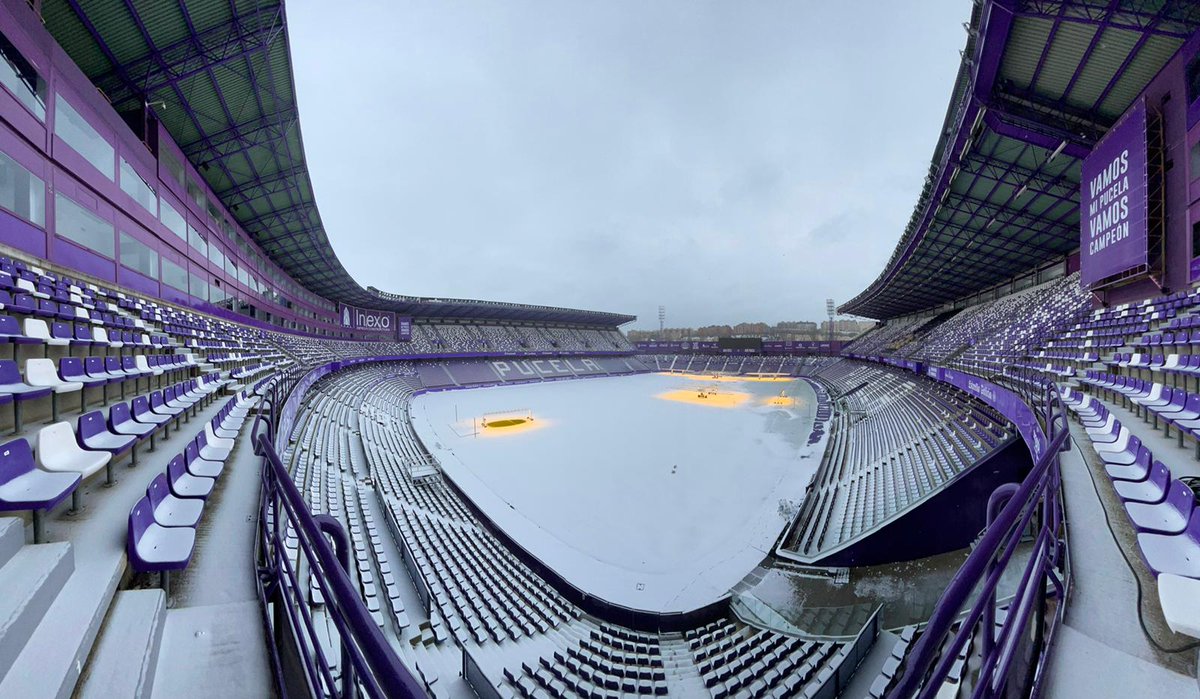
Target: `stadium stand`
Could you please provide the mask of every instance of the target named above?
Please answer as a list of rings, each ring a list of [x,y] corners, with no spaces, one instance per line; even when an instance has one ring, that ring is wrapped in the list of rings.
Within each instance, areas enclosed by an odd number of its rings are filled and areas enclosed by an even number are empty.
[[[809,559],[819,559],[821,554],[874,529],[914,505],[993,453],[1014,437],[1012,426],[989,406],[957,390],[892,367],[842,360],[820,370],[812,375],[825,384],[838,407],[829,448],[807,494],[804,506],[786,546]]]
[[[1194,3],[973,2],[952,100],[912,219],[879,277],[841,310],[884,321],[849,345],[740,356],[699,348],[638,351],[619,330],[633,316],[550,306],[407,296],[361,287],[337,260],[317,211],[301,145],[283,4],[198,0],[180,8],[134,3],[50,1],[0,4],[0,343],[0,431],[0,696],[706,696],[980,696],[1091,693],[1195,695],[1194,641],[1200,627],[1200,509],[1194,504],[1200,457],[1200,299],[1193,274],[1196,155],[1200,10]],[[775,549],[713,608],[665,620],[604,608],[515,544],[448,478],[413,426],[412,401],[422,392],[535,381],[648,373],[789,377],[811,387],[817,405],[798,440],[823,451],[803,503],[777,503],[785,524]],[[1081,247],[1088,157],[1144,117],[1145,249],[1137,264],[1097,278],[1094,248]],[[820,565],[829,556],[874,550],[911,567]],[[764,603],[772,574],[811,597],[789,608]],[[935,598],[922,612],[895,583],[914,569]],[[1087,546],[1068,539],[1064,505]],[[967,510],[980,526],[946,531]],[[230,95],[251,95],[235,113],[226,106]],[[1094,587],[1071,595],[1076,576]]]

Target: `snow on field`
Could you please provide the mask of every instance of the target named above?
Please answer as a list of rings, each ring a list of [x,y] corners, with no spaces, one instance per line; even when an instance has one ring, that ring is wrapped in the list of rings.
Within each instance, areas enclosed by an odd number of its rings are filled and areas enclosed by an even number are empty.
[[[578,588],[614,604],[656,612],[688,611],[720,599],[764,558],[787,523],[781,501],[799,502],[818,464],[825,442],[805,447],[815,409],[815,396],[804,382],[706,384],[661,374],[542,383],[431,393],[416,398],[412,422],[429,450],[440,460],[445,473],[521,546]],[[473,421],[487,413],[531,410],[536,428],[475,436]],[[729,408],[699,400],[683,402],[655,397],[684,389],[694,394],[703,389],[751,394],[749,399]],[[785,408],[768,405],[783,389],[795,401]]]

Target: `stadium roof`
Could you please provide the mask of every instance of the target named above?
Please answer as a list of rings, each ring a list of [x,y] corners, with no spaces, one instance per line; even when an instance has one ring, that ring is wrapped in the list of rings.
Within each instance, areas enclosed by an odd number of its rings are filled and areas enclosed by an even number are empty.
[[[839,308],[840,312],[887,319],[929,309],[988,288],[1079,248],[1079,164],[1091,147],[1118,118],[1200,24],[1200,3],[1177,0],[978,0],[972,7],[967,43],[927,178],[909,223],[882,273],[867,289]]]
[[[364,288],[349,275],[330,245],[317,208],[303,148],[291,64],[283,0],[190,0],[186,3],[157,0],[41,0],[41,15],[51,34],[119,112],[139,109],[146,103],[220,199],[266,254],[302,285],[327,299],[361,306],[443,317],[502,317],[521,320],[616,324],[633,320],[633,316],[537,306],[469,301],[447,302],[379,294]]]

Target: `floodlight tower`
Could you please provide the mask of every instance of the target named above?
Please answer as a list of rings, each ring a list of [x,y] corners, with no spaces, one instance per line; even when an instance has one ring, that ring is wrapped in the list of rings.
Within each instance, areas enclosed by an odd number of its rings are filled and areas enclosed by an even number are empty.
[[[828,338],[831,347],[834,340],[834,320],[836,312],[836,307],[833,299],[829,297],[826,301],[826,307],[828,319]]]
[[[659,337],[660,341],[664,340],[664,332],[665,326],[666,310],[664,305],[658,305],[658,317],[660,326],[659,331]]]

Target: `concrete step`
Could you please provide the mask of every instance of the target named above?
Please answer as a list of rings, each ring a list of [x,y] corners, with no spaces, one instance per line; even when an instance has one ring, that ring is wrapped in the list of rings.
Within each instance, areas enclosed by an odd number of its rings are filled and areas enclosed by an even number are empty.
[[[74,558],[71,545],[66,542],[31,546],[23,546],[0,570],[0,673],[7,677],[21,653],[58,596],[74,569]],[[18,696],[5,694],[0,691],[0,696]]]
[[[24,520],[14,517],[0,518],[0,569],[25,545]]]
[[[104,699],[108,697],[127,697],[137,699],[148,699],[152,692],[167,611],[165,593],[160,589],[122,591],[117,594],[88,662],[86,672],[75,695],[77,699]]]
[[[72,695],[84,664],[88,657],[125,568],[125,559],[103,557],[103,560],[77,560],[77,570],[70,576],[59,595],[47,611],[8,672],[0,681],[0,697],[68,699]]]

